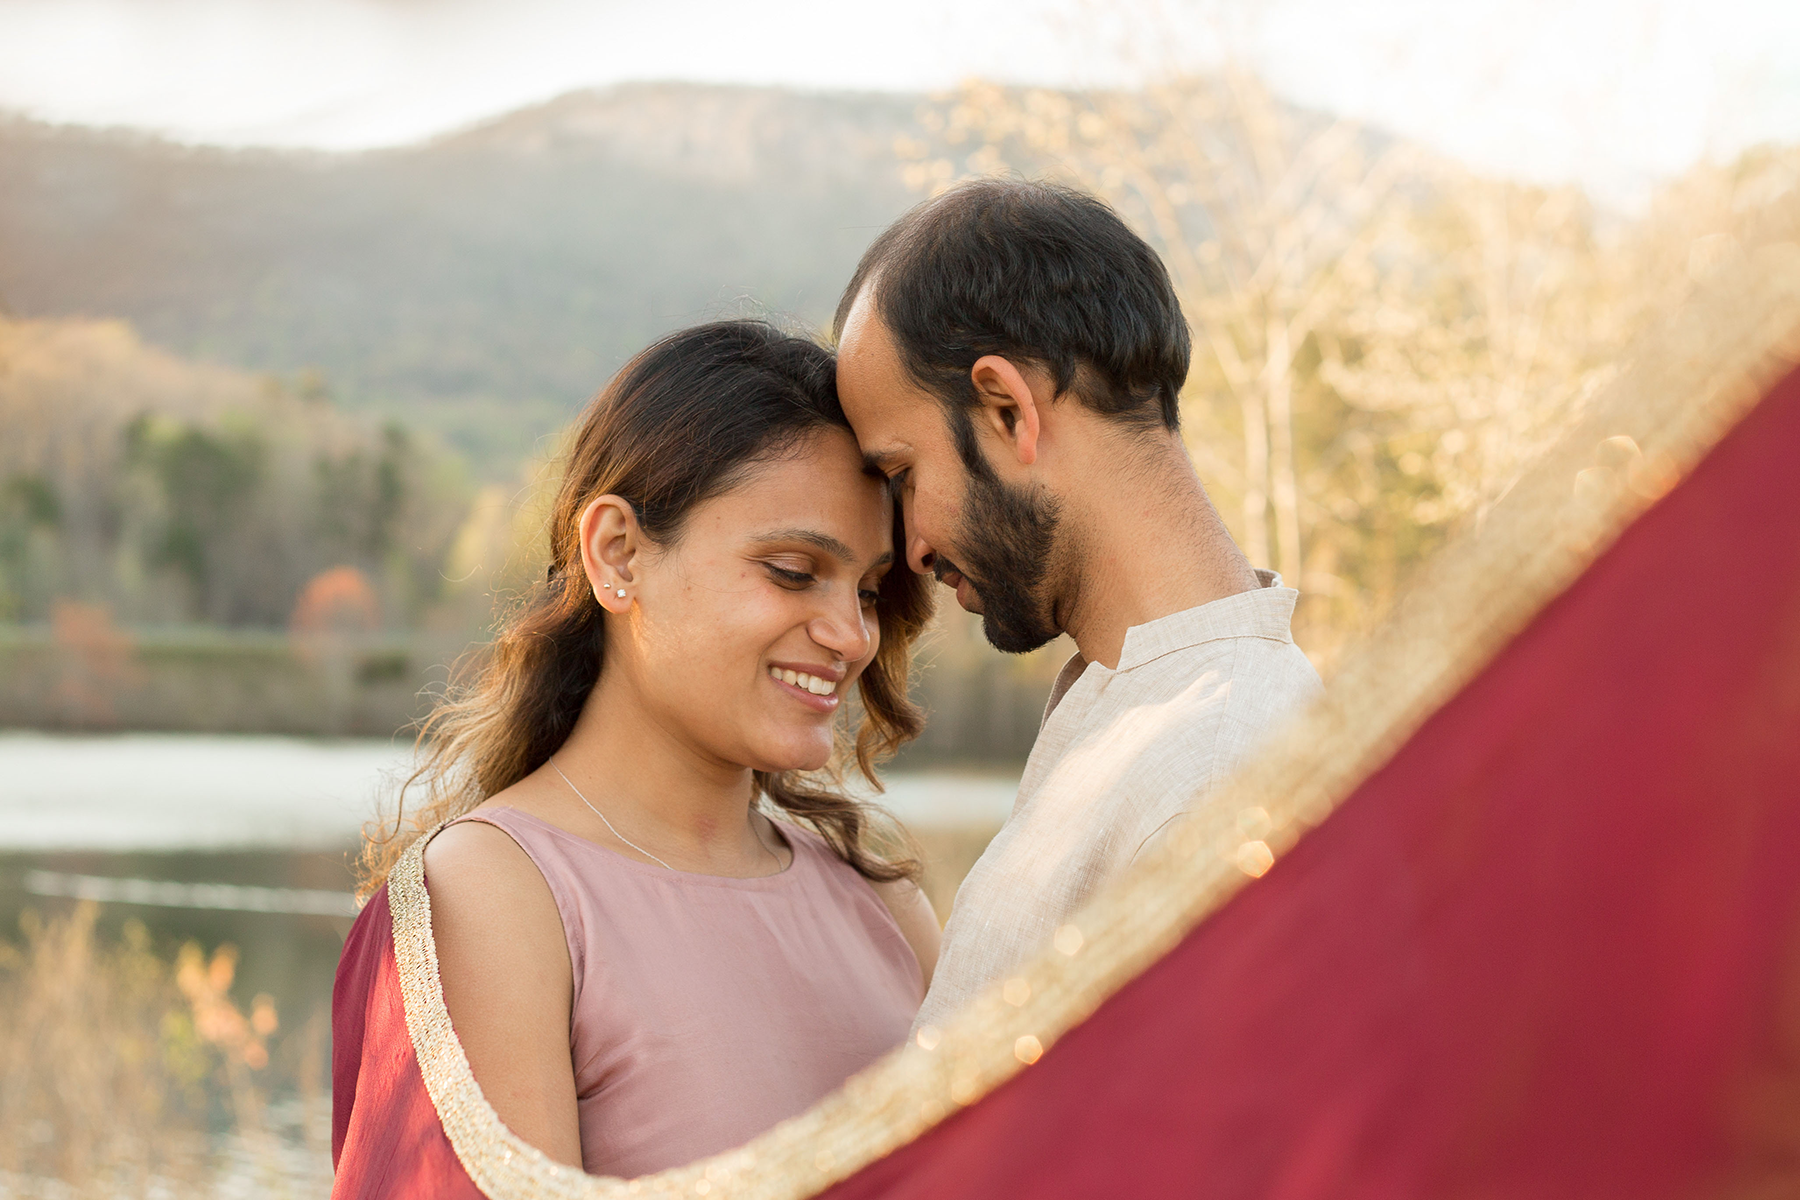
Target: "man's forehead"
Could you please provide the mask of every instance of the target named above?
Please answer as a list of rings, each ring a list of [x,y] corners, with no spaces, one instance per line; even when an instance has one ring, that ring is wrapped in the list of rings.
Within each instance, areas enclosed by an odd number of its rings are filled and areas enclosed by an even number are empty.
[[[838,340],[838,388],[841,402],[865,451],[889,448],[893,438],[890,429],[895,418],[903,417],[904,387],[910,382],[885,327],[868,302],[866,289],[853,306]]]
[[[875,305],[868,300],[866,289],[853,306],[838,341],[838,370],[840,395],[854,422],[880,416],[885,422],[906,419],[911,408],[933,404],[933,398],[906,369],[897,345]]]
[[[853,343],[861,344],[871,332],[886,333],[873,301],[870,287],[865,283],[851,304],[839,333],[838,340],[840,349]]]
[[[933,444],[943,428],[939,401],[907,371],[893,336],[866,286],[852,304],[839,339],[839,395],[854,430],[866,469],[886,476],[915,464],[921,445]]]

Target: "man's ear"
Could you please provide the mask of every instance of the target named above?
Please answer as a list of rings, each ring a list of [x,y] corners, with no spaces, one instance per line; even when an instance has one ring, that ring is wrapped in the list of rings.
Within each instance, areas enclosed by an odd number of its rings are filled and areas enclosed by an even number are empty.
[[[1031,466],[1037,459],[1040,436],[1040,402],[1047,403],[1051,397],[1046,393],[1041,396],[1034,393],[1026,376],[1012,361],[997,355],[988,355],[976,360],[971,369],[971,377],[981,408],[979,420],[984,422],[989,430],[1010,446],[1017,461],[1022,465]]]
[[[608,494],[591,501],[582,513],[579,530],[581,556],[584,571],[597,600],[608,611],[618,613],[628,611],[636,597],[632,594],[640,580],[636,570],[644,547],[644,538],[634,510],[628,501],[616,495]]]

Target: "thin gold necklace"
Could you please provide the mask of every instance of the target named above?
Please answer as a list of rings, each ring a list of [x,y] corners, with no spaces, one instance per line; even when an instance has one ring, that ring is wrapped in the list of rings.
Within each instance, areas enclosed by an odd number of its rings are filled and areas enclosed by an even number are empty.
[[[593,805],[561,770],[551,757],[547,762],[570,789],[603,823],[618,840],[642,855],[671,871],[677,870],[665,861],[624,836],[597,807]],[[760,846],[774,860],[779,872],[782,865],[779,856],[769,848],[752,821],[752,831]]]

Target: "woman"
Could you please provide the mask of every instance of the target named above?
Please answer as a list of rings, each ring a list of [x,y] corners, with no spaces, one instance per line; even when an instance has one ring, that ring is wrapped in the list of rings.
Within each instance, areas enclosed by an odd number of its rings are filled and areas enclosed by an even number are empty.
[[[808,1106],[903,1039],[935,965],[939,925],[913,879],[917,861],[883,855],[862,805],[800,777],[832,760],[836,722],[854,685],[862,703],[853,749],[861,772],[919,730],[920,714],[905,696],[910,644],[930,614],[926,582],[895,561],[896,513],[883,483],[867,473],[836,399],[829,352],[758,323],[726,322],[683,331],[642,352],[593,403],[578,433],[549,526],[549,574],[500,632],[477,677],[426,723],[428,801],[410,833],[371,842],[364,857],[377,884],[419,837],[442,1003],[481,1094],[507,1128],[552,1159],[607,1176],[640,1176],[730,1148]],[[385,887],[373,896],[347,942],[334,1001],[335,1195],[444,1194],[443,1112],[419,1107],[415,993],[395,1022],[394,937]]]

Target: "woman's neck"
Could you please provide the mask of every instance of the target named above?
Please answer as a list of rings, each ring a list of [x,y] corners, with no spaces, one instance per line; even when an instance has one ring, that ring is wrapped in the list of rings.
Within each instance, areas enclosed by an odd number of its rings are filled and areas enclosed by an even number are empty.
[[[754,825],[751,810],[756,793],[751,769],[710,756],[661,722],[636,693],[622,672],[603,671],[570,735],[553,759],[567,781],[550,772],[550,781],[570,796],[565,807],[573,832],[603,831],[597,841],[622,840],[680,870],[719,875],[766,875],[784,865],[785,855]]]

